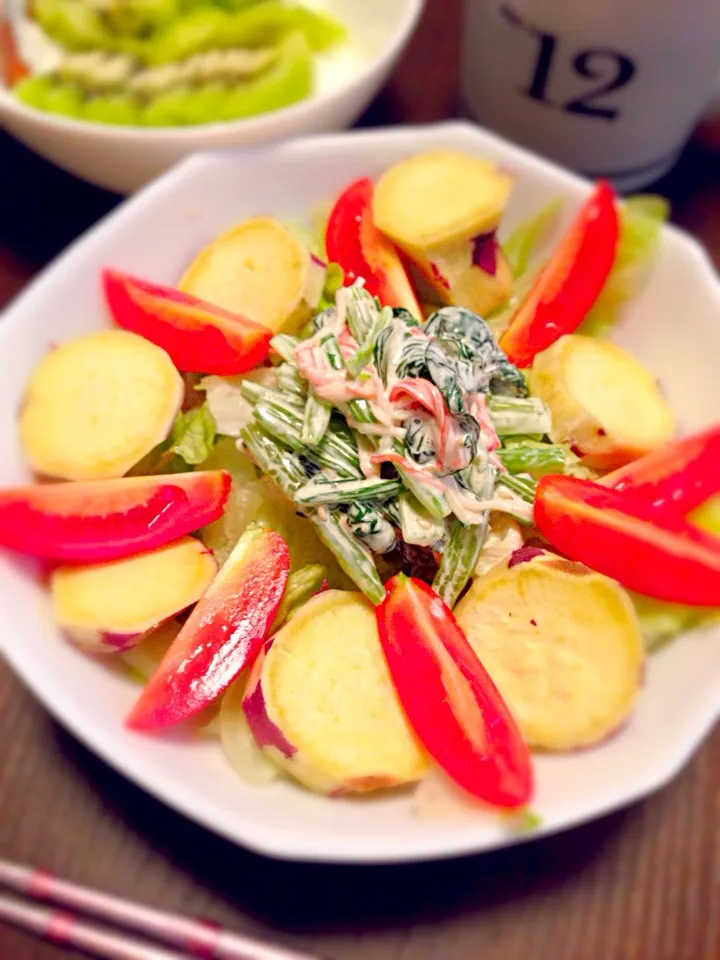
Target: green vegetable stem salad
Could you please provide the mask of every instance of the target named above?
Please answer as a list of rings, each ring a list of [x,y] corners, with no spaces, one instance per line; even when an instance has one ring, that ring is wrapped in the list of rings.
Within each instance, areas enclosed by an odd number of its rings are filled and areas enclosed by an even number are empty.
[[[274,339],[273,346],[286,355],[302,389],[292,394],[246,381],[242,393],[254,408],[254,417],[241,434],[255,461],[309,515],[320,536],[338,558],[345,571],[375,603],[385,593],[373,557],[389,555],[399,548],[396,528],[402,532],[402,546],[430,547],[442,554],[434,586],[451,606],[468,582],[483,547],[490,509],[510,513],[522,522],[531,522],[535,483],[528,474],[534,467],[556,469],[557,447],[540,443],[524,448],[521,438],[506,451],[510,465],[500,474],[497,428],[507,437],[545,433],[547,414],[543,404],[527,397],[524,378],[498,348],[483,320],[466,308],[441,308],[421,325],[404,309],[381,308],[364,287],[357,285],[339,290],[337,304],[315,317],[313,337],[291,344],[286,334]]]
[[[314,92],[316,59],[345,41],[345,28],[332,17],[283,0],[34,0],[22,27],[36,49],[45,51],[32,66],[23,65],[20,55],[8,80],[17,99],[38,109],[87,121],[136,126],[179,126],[236,120],[276,110],[307,98]]]

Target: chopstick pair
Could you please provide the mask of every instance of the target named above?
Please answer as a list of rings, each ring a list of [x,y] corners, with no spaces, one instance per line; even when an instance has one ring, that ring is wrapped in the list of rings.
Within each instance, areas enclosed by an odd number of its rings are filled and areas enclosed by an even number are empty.
[[[79,948],[102,960],[185,960],[189,957],[200,957],[206,960],[319,960],[314,957],[235,934],[218,926],[152,908],[63,880],[46,871],[0,860],[0,884],[23,896],[26,901],[0,893],[0,920],[31,932],[46,940],[70,947]],[[73,911],[108,922],[177,949],[167,949],[139,936],[131,937],[121,932],[97,926],[84,920]],[[67,910],[27,903],[31,901],[45,901],[71,909]]]

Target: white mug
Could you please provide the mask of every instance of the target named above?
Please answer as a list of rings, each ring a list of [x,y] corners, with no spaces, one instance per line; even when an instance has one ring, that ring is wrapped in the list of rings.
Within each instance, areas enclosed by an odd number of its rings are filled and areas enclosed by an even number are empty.
[[[462,95],[467,112],[485,126],[594,178],[607,177],[621,190],[631,190],[654,181],[671,168],[714,91],[720,63],[720,0],[466,0],[462,81]]]

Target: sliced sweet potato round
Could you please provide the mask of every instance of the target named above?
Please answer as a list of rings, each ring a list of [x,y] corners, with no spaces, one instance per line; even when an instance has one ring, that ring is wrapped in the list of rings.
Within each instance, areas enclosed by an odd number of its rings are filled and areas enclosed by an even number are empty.
[[[373,200],[373,215],[377,227],[410,254],[446,244],[460,242],[495,229],[509,197],[512,180],[489,161],[453,150],[434,150],[402,160],[385,172],[376,185]]]
[[[333,590],[321,593],[307,603],[274,637],[248,684],[243,706],[257,742],[284,770],[316,792],[328,794],[362,792],[414,782],[427,773],[427,759],[409,725],[392,683],[380,645],[373,606],[360,594]]]
[[[122,476],[167,436],[181,404],[184,392],[183,380],[165,351],[136,334],[121,330],[106,330],[86,335],[66,343],[51,351],[38,365],[26,390],[19,421],[20,437],[31,466],[41,474],[71,480],[96,480]]]
[[[552,416],[552,439],[558,442],[569,442],[582,457],[585,464],[600,470],[609,470],[623,465],[652,451],[670,439],[675,429],[675,418],[651,373],[624,349],[610,342],[576,334],[563,336],[536,357],[530,376],[531,391],[549,406]]]
[[[222,234],[199,253],[182,276],[179,286],[181,290],[221,308],[238,313],[277,332],[293,330],[308,320],[321,295],[325,272],[324,266],[313,259],[305,246],[279,221],[268,217],[257,217],[243,222]]]
[[[454,611],[468,639],[510,707],[530,747],[560,751],[587,746],[605,738],[623,724],[633,707],[640,685],[644,659],[643,643],[632,602],[619,585],[581,565],[547,553],[535,556],[528,550],[529,560],[500,567],[475,580]]]
[[[147,632],[197,602],[209,587],[217,572],[217,565],[210,551],[196,538],[185,536],[158,548],[128,558],[102,563],[57,568],[50,579],[55,620],[75,642],[96,652],[122,652],[139,643]]]

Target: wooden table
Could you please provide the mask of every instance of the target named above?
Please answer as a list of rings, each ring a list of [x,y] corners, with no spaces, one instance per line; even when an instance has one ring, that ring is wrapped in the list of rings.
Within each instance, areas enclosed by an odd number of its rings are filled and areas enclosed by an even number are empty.
[[[393,868],[341,868],[276,863],[237,849],[176,815],[113,772],[58,727],[4,666],[0,665],[0,856],[46,866],[81,881],[174,910],[184,911],[340,960],[684,960],[720,960],[720,729],[716,729],[680,776],[661,793],[591,825],[515,849],[457,861]],[[7,138],[0,139],[0,305],[20,289],[49,258],[118,201],[116,197],[85,186],[41,161]],[[426,122],[453,115],[460,0],[431,0],[413,45],[387,90],[365,118],[365,123]],[[691,147],[675,172],[659,186],[673,199],[676,220],[702,239],[720,263],[720,160]],[[61,960],[68,953],[0,927],[1,960]]]

